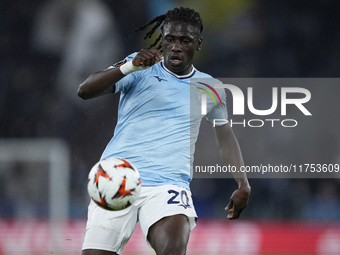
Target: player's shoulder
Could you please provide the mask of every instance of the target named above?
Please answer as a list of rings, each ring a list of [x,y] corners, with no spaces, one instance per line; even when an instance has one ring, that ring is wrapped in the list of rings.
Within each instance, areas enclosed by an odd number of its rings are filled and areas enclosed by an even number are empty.
[[[194,78],[203,78],[210,79],[214,79],[214,77],[207,73],[200,71],[196,69],[195,68],[195,73],[193,77]]]
[[[192,78],[191,80],[194,82],[206,83],[209,84],[221,84],[222,82],[218,79],[207,73],[202,72],[196,69],[195,74]]]
[[[191,85],[194,87],[205,90],[207,89],[219,94],[224,97],[225,92],[223,88],[219,85],[223,83],[222,81],[216,78],[215,78],[209,74],[203,72],[197,71],[196,73],[190,80]]]

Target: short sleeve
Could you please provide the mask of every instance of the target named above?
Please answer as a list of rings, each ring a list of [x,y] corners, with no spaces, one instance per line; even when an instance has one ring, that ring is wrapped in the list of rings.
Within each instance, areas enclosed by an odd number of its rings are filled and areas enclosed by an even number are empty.
[[[225,125],[223,124],[227,122],[221,121],[213,121],[216,120],[227,120],[228,118],[228,114],[226,102],[226,94],[224,89],[222,88],[216,89],[216,90],[221,100],[221,103],[219,102],[207,113],[205,117],[208,122],[217,126],[220,126]]]
[[[115,84],[115,93],[119,92],[123,92],[129,90],[134,83],[136,79],[136,73],[139,73],[137,72],[133,73],[131,73],[127,75],[120,80]],[[132,60],[137,54],[137,52],[135,52],[126,57],[125,59],[114,64],[107,68],[109,69],[113,68],[117,68],[127,62],[132,61]]]

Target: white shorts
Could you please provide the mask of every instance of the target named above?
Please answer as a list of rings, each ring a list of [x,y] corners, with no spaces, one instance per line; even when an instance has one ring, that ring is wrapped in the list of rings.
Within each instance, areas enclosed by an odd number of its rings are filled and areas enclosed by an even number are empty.
[[[194,208],[190,191],[186,189],[173,185],[163,185],[165,186],[147,187],[142,187],[140,197],[129,207],[120,211],[110,211],[100,208],[92,200],[88,209],[88,219],[83,244],[83,250],[88,249],[94,249],[111,251],[120,254],[133,233],[137,222],[139,221],[143,233],[146,239],[148,231],[151,226],[162,218],[173,215],[182,214],[186,215],[189,220],[191,230],[195,227],[197,216]]]

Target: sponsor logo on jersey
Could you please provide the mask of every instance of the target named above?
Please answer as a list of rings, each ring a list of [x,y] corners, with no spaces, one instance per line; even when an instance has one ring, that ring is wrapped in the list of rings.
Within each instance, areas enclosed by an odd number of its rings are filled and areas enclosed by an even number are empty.
[[[162,78],[158,76],[154,76],[159,82],[163,81],[167,81],[167,80]]]

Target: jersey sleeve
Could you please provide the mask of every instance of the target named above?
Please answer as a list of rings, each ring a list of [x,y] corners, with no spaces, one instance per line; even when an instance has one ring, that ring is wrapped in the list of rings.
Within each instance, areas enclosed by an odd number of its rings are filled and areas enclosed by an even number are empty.
[[[138,73],[139,72],[135,72],[127,75],[121,79],[115,84],[115,88],[114,93],[127,91],[128,90],[133,86],[135,80],[136,80]],[[107,69],[115,68],[119,68],[119,67],[127,62],[132,61],[132,60],[137,54],[137,52],[135,52],[126,57],[125,59],[114,64]]]
[[[214,107],[205,115],[205,119],[210,123],[217,126],[222,126],[226,122],[222,121],[215,121],[214,123],[214,120],[226,120],[228,119],[228,115],[226,101],[226,94],[224,89],[222,88],[216,89],[216,90],[221,100],[222,104],[222,106],[220,102]]]

